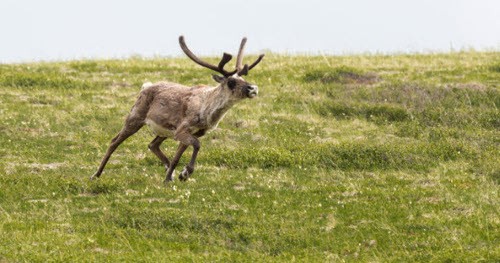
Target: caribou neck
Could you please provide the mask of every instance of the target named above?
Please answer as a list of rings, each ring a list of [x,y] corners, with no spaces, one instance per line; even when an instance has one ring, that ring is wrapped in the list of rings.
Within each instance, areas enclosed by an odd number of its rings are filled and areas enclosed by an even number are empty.
[[[218,85],[207,92],[201,111],[201,115],[205,117],[206,121],[209,126],[215,126],[222,118],[229,109],[238,101],[231,97],[229,92],[226,91],[222,85]]]

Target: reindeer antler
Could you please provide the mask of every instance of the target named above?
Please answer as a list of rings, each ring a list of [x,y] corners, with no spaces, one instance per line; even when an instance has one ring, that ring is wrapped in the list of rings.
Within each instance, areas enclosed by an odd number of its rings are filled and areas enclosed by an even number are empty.
[[[265,54],[261,54],[256,61],[249,66],[247,64],[243,65],[243,62],[242,64],[244,49],[248,38],[244,37],[241,42],[239,50],[237,57],[236,68],[237,71],[239,76],[247,75],[249,70],[250,70],[257,65],[261,61]]]
[[[243,68],[242,62],[243,58],[243,54],[245,46],[247,39],[248,38],[244,37],[241,42],[237,57],[236,65],[236,69],[239,71],[241,71]]]
[[[232,55],[228,54],[229,53],[224,53],[222,58],[218,65],[218,66],[213,65],[204,61],[200,59],[190,51],[185,42],[184,38],[185,37],[181,35],[179,38],[179,42],[182,49],[187,56],[196,63],[202,66],[210,69],[220,73],[226,77],[230,76],[236,73],[237,71],[238,70],[234,70],[230,72],[224,70],[224,66],[232,59]]]
[[[217,72],[221,74],[225,77],[230,76],[236,73],[240,76],[247,75],[249,70],[256,66],[261,61],[265,54],[260,55],[255,62],[253,62],[249,67],[246,63],[245,65],[242,64],[244,49],[247,39],[248,38],[244,37],[241,42],[237,57],[236,65],[236,69],[232,71],[228,71],[224,70],[224,66],[232,59],[232,55],[228,54],[229,53],[224,53],[222,58],[218,65],[218,66],[211,64],[200,59],[190,51],[185,42],[184,37],[182,34],[179,38],[179,42],[182,49],[187,56],[196,63],[204,67],[208,68]]]

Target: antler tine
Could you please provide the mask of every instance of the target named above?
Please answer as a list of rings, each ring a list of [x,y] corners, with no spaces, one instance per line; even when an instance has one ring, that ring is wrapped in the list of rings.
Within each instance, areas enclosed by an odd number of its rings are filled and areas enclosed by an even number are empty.
[[[242,62],[243,58],[243,54],[245,46],[247,39],[248,38],[244,37],[241,42],[237,57],[236,66],[237,71],[238,71],[242,70],[243,66]]]
[[[250,70],[258,64],[259,64],[261,60],[262,60],[265,55],[266,54],[261,54],[254,63],[251,64],[248,68],[248,70]]]
[[[202,66],[210,69],[220,73],[225,76],[231,75],[235,73],[225,71],[223,68],[232,58],[231,54],[224,53],[223,57],[218,66],[213,65],[204,61],[200,59],[190,51],[185,42],[183,34],[179,37],[179,41],[181,48],[188,57],[196,63]]]
[[[227,53],[223,53],[223,56],[221,60],[218,65],[218,68],[221,70],[225,70],[223,69],[226,64],[232,59],[232,55]]]
[[[224,52],[223,57],[219,63],[218,67],[220,70],[221,74],[222,74],[226,77],[233,75],[237,72],[237,70],[229,71],[229,72],[223,69],[226,64],[232,59],[232,55],[228,54],[229,53],[225,53]]]
[[[239,72],[238,70],[238,75],[240,76],[247,75],[249,70],[248,64],[245,64],[241,70]]]
[[[249,71],[259,63],[263,59],[264,55],[265,54],[261,54],[254,63],[252,63],[249,67],[248,64],[245,64],[242,69],[238,71],[238,75],[240,76],[247,75]]]

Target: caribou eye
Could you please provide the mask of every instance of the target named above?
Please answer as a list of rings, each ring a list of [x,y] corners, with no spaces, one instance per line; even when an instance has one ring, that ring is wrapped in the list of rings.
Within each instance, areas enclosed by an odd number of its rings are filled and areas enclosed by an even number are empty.
[[[234,79],[229,79],[227,83],[227,84],[230,89],[234,89],[236,86],[236,80]]]

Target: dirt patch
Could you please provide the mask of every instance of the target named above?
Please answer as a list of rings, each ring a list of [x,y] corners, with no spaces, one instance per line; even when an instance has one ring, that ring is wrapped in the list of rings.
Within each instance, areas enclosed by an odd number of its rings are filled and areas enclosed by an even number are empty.
[[[113,80],[111,84],[111,87],[114,88],[124,88],[131,87],[132,85],[131,83],[124,81],[117,81]]]
[[[48,201],[48,199],[32,199],[27,201],[29,203],[47,203]]]
[[[308,72],[304,75],[304,81],[309,82],[319,81],[323,83],[331,83],[354,84],[372,84],[380,81],[380,77],[376,73],[370,72],[363,72],[355,68],[343,67],[335,68],[329,70],[316,70]]]
[[[44,170],[42,171],[48,170],[52,170],[57,169],[66,165],[66,163],[48,163],[44,164],[36,163],[29,163],[31,164],[26,164],[24,165],[28,167],[37,170]]]
[[[473,83],[461,83],[445,86],[448,88],[454,88],[467,90],[476,91],[483,91],[483,92],[487,90],[487,88],[484,84],[471,82]]]

